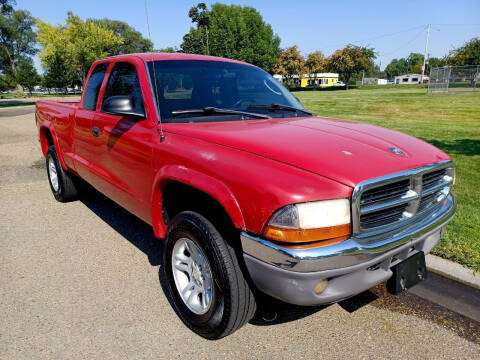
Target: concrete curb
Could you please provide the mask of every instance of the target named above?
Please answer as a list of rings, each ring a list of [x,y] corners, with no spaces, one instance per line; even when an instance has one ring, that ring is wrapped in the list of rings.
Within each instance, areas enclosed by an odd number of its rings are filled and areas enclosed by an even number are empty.
[[[433,273],[437,274],[446,278],[460,283],[476,289],[480,290],[480,274],[478,273],[475,274],[473,270],[467,268],[457,263],[456,263],[430,254],[426,256],[426,261],[427,269]]]

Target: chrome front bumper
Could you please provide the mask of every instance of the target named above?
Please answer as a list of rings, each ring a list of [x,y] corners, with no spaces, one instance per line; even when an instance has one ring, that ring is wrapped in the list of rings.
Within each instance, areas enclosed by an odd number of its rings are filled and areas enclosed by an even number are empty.
[[[455,206],[454,196],[450,194],[447,198],[446,204],[437,211],[406,228],[383,234],[382,238],[372,241],[368,238],[364,239],[350,238],[342,242],[331,245],[309,249],[291,249],[282,247],[267,240],[244,233],[240,234],[244,253],[270,264],[287,270],[299,272],[310,272],[342,268],[358,264],[379,256],[391,249],[413,240],[446,223],[453,217]]]
[[[376,240],[350,238],[340,243],[316,248],[299,250],[282,247],[267,240],[244,233],[241,236],[245,262],[251,277],[258,288],[270,295],[291,303],[302,305],[314,305],[334,302],[355,295],[388,279],[392,274],[390,267],[420,251],[426,254],[440,241],[447,223],[453,218],[455,207],[455,199],[450,193],[442,207],[406,228],[385,234]],[[329,279],[329,285],[321,295],[316,295],[313,291],[314,286],[322,279]]]

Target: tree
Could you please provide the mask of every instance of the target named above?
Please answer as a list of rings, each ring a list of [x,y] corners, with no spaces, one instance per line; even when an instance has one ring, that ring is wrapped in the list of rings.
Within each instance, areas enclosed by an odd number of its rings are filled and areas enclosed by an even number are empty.
[[[399,76],[408,72],[408,64],[406,59],[402,58],[400,59],[394,59],[386,66],[385,70],[388,79],[392,79],[396,76]]]
[[[344,49],[338,50],[334,52],[329,59],[328,64],[328,68],[335,72],[339,73],[346,85],[347,91],[349,87],[349,82],[352,77],[363,71],[371,71],[373,68],[373,61],[376,57],[373,48],[361,47],[353,45],[347,45]]]
[[[170,46],[162,49],[158,49],[154,50],[154,52],[165,53],[176,53],[180,51],[175,47],[172,47]]]
[[[386,66],[385,70],[387,77],[391,79],[397,76],[403,75],[409,73],[413,73],[420,74],[422,69],[421,70],[423,63],[424,55],[417,53],[410,53],[407,58],[394,59]],[[430,60],[435,59],[434,57]]]
[[[4,75],[0,74],[0,92],[3,92],[9,89],[8,83],[6,77]]]
[[[212,6],[210,11],[207,12],[209,20],[208,25],[208,36],[209,42],[208,51],[210,55],[225,57],[239,60],[251,63],[271,72],[280,52],[280,39],[274,33],[270,25],[264,22],[261,15],[252,7],[220,4],[217,3]],[[183,38],[181,46],[181,52],[207,54],[206,39],[206,31],[202,26],[191,29]]]
[[[11,13],[13,10],[13,5],[17,4],[15,0],[0,0],[0,14],[4,14]]]
[[[86,22],[91,22],[107,30],[111,30],[118,37],[123,39],[122,43],[117,45],[112,54],[124,54],[144,52],[149,52],[153,50],[153,44],[150,40],[143,37],[141,33],[126,23],[121,21],[108,19],[104,18],[105,19],[90,19]]]
[[[306,68],[309,74],[316,73],[320,73],[324,71],[326,66],[326,60],[322,52],[320,51],[316,51],[314,52],[309,54],[305,63]]]
[[[473,38],[462,46],[450,52],[446,62],[450,65],[460,66],[463,65],[480,65],[480,38]]]
[[[422,68],[424,57],[424,55],[419,53],[410,53],[410,54],[407,59],[408,68],[407,73],[410,73],[419,74],[422,72]]]
[[[18,84],[17,77],[17,70],[19,63],[37,52],[36,45],[36,35],[33,30],[34,24],[34,19],[28,11],[20,10],[13,10],[12,5],[13,1],[1,1],[0,24],[0,69],[10,80],[14,85]]]
[[[40,58],[44,67],[47,68],[51,67],[54,61],[58,61],[58,56],[62,57],[67,65],[71,67],[76,73],[76,78],[83,84],[86,78],[87,73],[94,61],[108,56],[114,54],[119,45],[123,44],[123,39],[114,34],[112,30],[106,29],[90,21],[85,22],[69,11],[65,26],[59,25],[55,26],[38,19],[37,23],[38,31],[38,40],[42,47],[40,54]]]
[[[30,96],[35,85],[39,85],[41,81],[41,77],[38,74],[34,66],[33,67],[33,62],[29,57],[28,60],[23,60],[19,62],[18,67],[18,83],[23,87],[28,89]]]
[[[192,22],[197,24],[197,30],[202,28],[205,32],[206,46],[205,45],[206,51],[207,56],[210,54],[209,41],[209,34],[208,30],[210,23],[210,12],[205,4],[206,3],[200,3],[196,6],[192,7],[189,11],[188,15],[191,19]]]
[[[81,83],[79,84],[78,77],[74,69],[64,60],[68,57],[59,51],[54,53],[53,57],[49,59],[49,62],[45,69],[45,72],[43,78],[43,85],[48,89],[57,88],[64,89],[69,87],[73,87],[76,85],[81,85]]]
[[[432,57],[428,59],[428,64],[430,68],[435,67],[441,67],[446,65],[446,58],[442,58]]]
[[[298,50],[296,45],[282,51],[275,66],[273,67],[273,73],[282,75],[287,79],[287,83],[290,83],[292,78],[295,76],[301,77],[304,73],[306,69],[305,60]]]

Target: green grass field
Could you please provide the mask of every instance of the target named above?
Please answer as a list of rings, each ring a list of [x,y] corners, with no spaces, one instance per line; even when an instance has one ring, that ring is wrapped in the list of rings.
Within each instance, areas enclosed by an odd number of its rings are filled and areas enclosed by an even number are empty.
[[[411,85],[410,87],[369,88],[367,87],[346,91],[325,91],[295,92],[306,108],[321,116],[335,117],[370,123],[401,131],[420,138],[440,148],[453,158],[456,168],[456,183],[454,189],[458,205],[455,217],[448,227],[444,238],[434,250],[434,254],[453,260],[480,272],[480,94],[439,95],[427,95],[424,87]]]

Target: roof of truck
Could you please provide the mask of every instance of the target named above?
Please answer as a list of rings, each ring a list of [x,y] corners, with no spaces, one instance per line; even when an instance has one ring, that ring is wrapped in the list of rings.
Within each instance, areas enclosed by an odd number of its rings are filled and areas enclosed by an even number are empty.
[[[109,59],[114,59],[134,57],[138,57],[144,61],[161,60],[193,60],[216,61],[239,63],[248,65],[252,65],[241,61],[225,58],[212,56],[200,55],[196,54],[174,53],[135,53],[131,54],[127,54],[114,56],[107,58]]]

